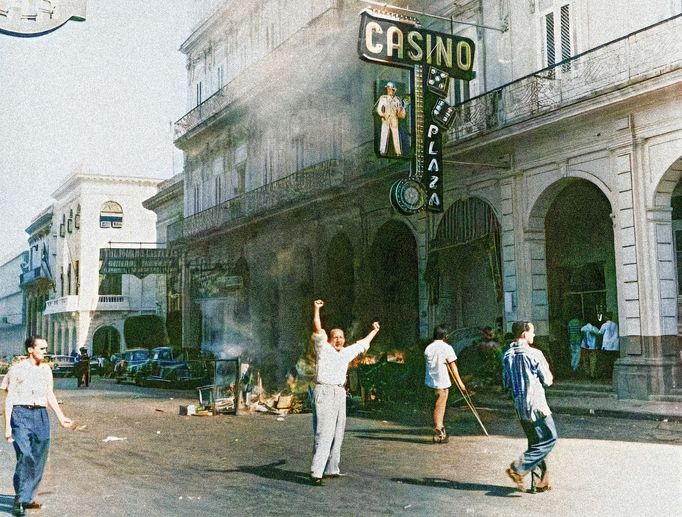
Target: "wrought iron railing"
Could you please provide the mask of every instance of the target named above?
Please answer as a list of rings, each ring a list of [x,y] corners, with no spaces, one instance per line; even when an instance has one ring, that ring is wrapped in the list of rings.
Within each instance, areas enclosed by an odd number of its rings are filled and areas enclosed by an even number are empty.
[[[448,134],[450,141],[458,141],[524,121],[559,108],[615,90],[625,85],[640,82],[680,68],[682,64],[682,39],[679,34],[682,29],[682,14],[661,22],[595,48],[471,99],[455,107],[455,122]]]
[[[229,83],[218,90],[204,101],[188,112],[174,124],[174,140],[179,139],[189,131],[207,119],[223,110],[236,100],[238,90],[233,84]]]
[[[182,237],[190,237],[235,224],[240,220],[262,214],[274,209],[280,209],[290,204],[294,204],[313,197],[323,191],[344,184],[344,171],[339,160],[328,160],[243,194],[185,218],[170,225],[167,230],[167,242],[177,241]]]

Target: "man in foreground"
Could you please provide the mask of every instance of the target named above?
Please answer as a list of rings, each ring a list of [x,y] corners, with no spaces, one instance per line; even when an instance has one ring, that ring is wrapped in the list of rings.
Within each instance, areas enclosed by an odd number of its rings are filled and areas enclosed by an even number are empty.
[[[53,384],[52,369],[43,361],[47,350],[47,343],[41,336],[31,336],[24,342],[28,357],[11,366],[4,378],[0,388],[7,391],[5,406],[5,437],[8,442],[13,443],[17,461],[13,481],[16,497],[11,513],[16,516],[24,516],[27,509],[40,509],[41,504],[34,501],[34,496],[41,480],[50,443],[50,423],[46,407],[51,408],[64,428],[72,427],[72,421],[64,415],[53,392]]]
[[[531,471],[531,493],[550,490],[547,467],[545,459],[556,443],[557,433],[551,412],[546,400],[544,387],[552,384],[553,378],[543,352],[530,346],[534,340],[534,326],[528,321],[515,321],[512,326],[512,333],[515,339],[503,357],[503,387],[512,393],[516,411],[528,440],[528,449],[507,468],[506,472],[520,491],[524,490],[523,477]]]
[[[356,357],[369,349],[370,343],[380,328],[379,323],[374,321],[371,332],[363,339],[350,346],[344,348],[345,338],[343,330],[336,328],[331,329],[328,337],[321,324],[320,310],[324,305],[323,300],[314,300],[313,334],[316,362],[315,410],[316,414],[313,458],[311,468],[311,483],[316,486],[322,485],[322,477],[337,477],[341,475],[339,468],[341,447],[345,431],[346,413],[346,393],[345,386],[348,364]]]

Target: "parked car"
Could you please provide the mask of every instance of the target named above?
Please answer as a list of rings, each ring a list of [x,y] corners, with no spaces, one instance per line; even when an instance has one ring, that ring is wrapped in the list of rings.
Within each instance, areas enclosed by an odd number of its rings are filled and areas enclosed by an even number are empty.
[[[67,355],[46,354],[46,356],[52,369],[53,377],[66,377],[73,376],[76,362],[75,357]]]
[[[132,348],[122,353],[122,359],[117,363],[114,370],[114,375],[119,383],[124,382],[134,382],[140,366],[148,361],[150,356],[150,350],[143,348]]]
[[[152,349],[150,359],[145,363],[137,367],[134,375],[136,384],[181,388],[186,387],[195,387],[205,383],[209,372],[204,362],[179,360],[175,358],[171,347],[158,347]]]

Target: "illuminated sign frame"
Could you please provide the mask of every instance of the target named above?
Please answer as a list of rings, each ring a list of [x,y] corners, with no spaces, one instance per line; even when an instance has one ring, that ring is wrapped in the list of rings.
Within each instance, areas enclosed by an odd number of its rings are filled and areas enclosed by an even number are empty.
[[[24,2],[20,0],[5,0],[0,6],[0,34],[18,37],[36,37],[51,33],[70,21],[85,21],[87,0],[53,0],[38,2]]]
[[[474,41],[468,38],[418,28],[415,23],[401,23],[390,17],[382,17],[363,11],[361,15],[361,22],[358,43],[358,52],[362,59],[392,66],[411,67],[415,65],[434,66],[444,71],[451,77],[468,81],[474,78],[473,70],[475,46]]]

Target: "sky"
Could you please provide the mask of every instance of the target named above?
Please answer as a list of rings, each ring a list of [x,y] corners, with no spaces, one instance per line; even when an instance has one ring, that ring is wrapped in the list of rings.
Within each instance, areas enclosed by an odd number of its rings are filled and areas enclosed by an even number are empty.
[[[33,38],[18,38],[0,34],[0,257],[27,247],[25,229],[40,211],[51,204],[51,194],[74,169],[81,166],[91,173],[166,178],[181,170],[181,154],[172,144],[171,124],[186,112],[186,80],[185,57],[178,49],[189,35],[188,0],[88,0],[85,22],[70,21],[53,33]]]

